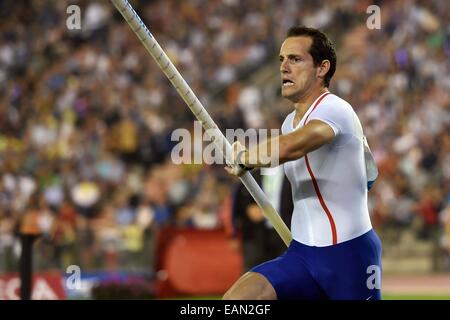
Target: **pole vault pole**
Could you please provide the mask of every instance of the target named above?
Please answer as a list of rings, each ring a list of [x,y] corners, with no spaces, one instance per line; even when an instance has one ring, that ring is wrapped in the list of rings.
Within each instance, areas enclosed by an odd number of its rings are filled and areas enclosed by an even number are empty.
[[[201,122],[203,127],[210,135],[216,146],[224,155],[226,162],[231,163],[230,157],[231,153],[231,145],[219,129],[187,83],[175,67],[146,26],[127,0],[111,0],[116,8],[122,15],[136,35],[164,73],[198,120]],[[277,232],[287,246],[290,244],[292,237],[290,232],[286,225],[271,204],[264,193],[249,172],[246,172],[240,179]]]

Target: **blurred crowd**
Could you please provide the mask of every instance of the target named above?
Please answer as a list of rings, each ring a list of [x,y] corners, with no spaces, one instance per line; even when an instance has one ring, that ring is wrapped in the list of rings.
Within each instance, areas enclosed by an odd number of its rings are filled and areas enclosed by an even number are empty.
[[[230,228],[233,193],[238,181],[229,177],[220,165],[176,165],[171,161],[172,131],[178,128],[193,130],[193,116],[120,15],[108,1],[0,1],[0,271],[17,270],[18,232],[39,233],[37,268],[59,268],[72,264],[93,269],[147,269],[152,267],[155,237],[158,231],[167,226],[201,228]],[[288,27],[299,23],[324,29],[337,42],[338,68],[330,89],[351,103],[359,116],[379,166],[380,176],[370,194],[370,208],[375,228],[413,229],[418,238],[437,240],[442,249],[450,251],[450,135],[449,131],[450,117],[450,10],[446,1],[379,1],[382,17],[380,30],[369,30],[366,25],[368,1],[334,1],[254,0],[164,1],[130,1],[221,129],[273,127],[273,117],[283,118],[287,108],[265,105],[262,90],[245,80],[253,73],[276,61],[278,48]],[[77,3],[81,9],[81,30],[68,30],[66,7]]]

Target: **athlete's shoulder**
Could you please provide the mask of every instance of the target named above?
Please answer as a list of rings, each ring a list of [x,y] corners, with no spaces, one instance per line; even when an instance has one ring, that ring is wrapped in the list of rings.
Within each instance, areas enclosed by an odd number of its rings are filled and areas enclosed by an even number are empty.
[[[342,98],[332,93],[330,93],[324,98],[322,103],[325,107],[325,105],[330,105],[332,108],[331,110],[335,111],[337,109],[340,111],[351,112],[355,111],[354,110],[351,104]]]
[[[336,135],[340,134],[345,133],[353,132],[354,123],[356,118],[356,114],[352,106],[348,102],[336,95],[330,93],[322,100],[320,104],[311,114],[310,120],[316,119],[325,122],[332,127]]]

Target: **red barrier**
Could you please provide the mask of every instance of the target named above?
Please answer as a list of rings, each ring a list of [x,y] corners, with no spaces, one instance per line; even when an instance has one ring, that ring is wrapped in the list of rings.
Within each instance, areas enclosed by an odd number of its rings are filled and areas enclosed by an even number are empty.
[[[222,295],[239,277],[243,270],[243,265],[240,251],[232,245],[231,241],[222,230],[197,230],[175,229],[166,229],[161,231],[158,237],[157,252],[157,268],[156,293],[158,297],[167,297],[201,295]]]

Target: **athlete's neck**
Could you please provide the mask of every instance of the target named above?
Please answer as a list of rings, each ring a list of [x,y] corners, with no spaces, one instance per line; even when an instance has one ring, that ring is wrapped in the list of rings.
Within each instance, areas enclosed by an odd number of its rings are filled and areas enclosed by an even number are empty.
[[[294,105],[296,112],[295,116],[295,120],[300,121],[303,116],[309,108],[314,101],[321,95],[326,92],[328,92],[328,88],[324,87],[318,87],[306,94],[302,97]]]

